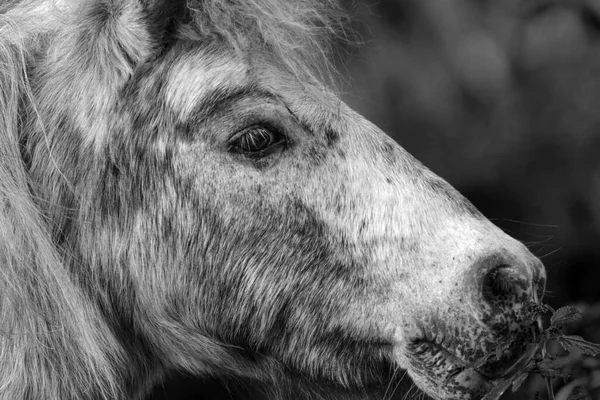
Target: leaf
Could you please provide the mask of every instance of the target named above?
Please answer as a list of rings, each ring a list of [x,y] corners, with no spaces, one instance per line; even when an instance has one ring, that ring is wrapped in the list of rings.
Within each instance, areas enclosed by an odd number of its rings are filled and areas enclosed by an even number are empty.
[[[600,354],[600,345],[598,344],[592,343],[585,340],[579,336],[575,335],[564,335],[556,338],[558,342],[564,349],[568,351],[574,348],[580,350],[584,354],[594,356]]]
[[[550,320],[552,327],[558,327],[568,323],[576,321],[581,319],[581,313],[575,308],[570,306],[566,306],[558,309],[552,316]]]
[[[524,382],[528,376],[529,375],[529,371],[524,370],[526,371],[521,371],[512,382],[512,392],[516,392]]]

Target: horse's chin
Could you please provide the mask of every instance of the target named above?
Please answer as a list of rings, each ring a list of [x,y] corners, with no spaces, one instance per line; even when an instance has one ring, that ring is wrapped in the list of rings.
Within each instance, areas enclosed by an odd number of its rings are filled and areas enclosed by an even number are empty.
[[[433,397],[446,400],[453,399],[460,400],[497,400],[509,386],[516,374],[523,370],[537,350],[538,345],[530,343],[515,343],[511,345],[497,357],[495,354],[487,357],[485,362],[471,361],[466,361],[457,356],[455,352],[435,342],[419,341],[418,345],[411,349],[410,356],[412,368],[409,368],[409,374],[418,386]]]

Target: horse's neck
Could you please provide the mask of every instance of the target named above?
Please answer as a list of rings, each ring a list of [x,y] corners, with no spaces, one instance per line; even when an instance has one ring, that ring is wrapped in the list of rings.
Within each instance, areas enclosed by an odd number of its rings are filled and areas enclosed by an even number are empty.
[[[20,304],[11,316],[5,315],[6,319],[2,323],[2,327],[10,330],[0,333],[0,399],[20,400],[41,398],[55,400],[119,398],[119,375],[118,366],[123,365],[123,361],[119,361],[118,346],[103,325],[91,315],[89,309],[72,310],[53,294],[47,296],[50,289],[46,286],[34,294],[41,298],[38,304]],[[17,299],[7,299],[7,304]]]

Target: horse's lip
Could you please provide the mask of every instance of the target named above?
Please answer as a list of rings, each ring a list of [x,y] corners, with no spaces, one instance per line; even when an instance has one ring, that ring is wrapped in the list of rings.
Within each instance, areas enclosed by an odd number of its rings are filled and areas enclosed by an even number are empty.
[[[476,367],[472,366],[473,363],[463,360],[445,346],[443,342],[428,340],[419,340],[415,347],[425,346],[427,350],[413,351],[413,354],[419,357],[421,353],[428,353],[432,354],[439,353],[446,359],[456,366],[452,371],[461,371],[467,369],[473,369],[488,380],[493,381],[504,380],[513,376],[526,366],[526,365],[533,357],[538,348],[538,344],[529,342],[517,343],[509,347],[507,351],[499,358],[494,357],[489,361]]]
[[[444,358],[448,360],[454,365],[459,366],[466,365],[467,363],[457,356],[451,351],[442,343],[439,341],[435,341],[424,339],[415,340],[411,346],[411,350],[408,350],[417,358],[421,358],[422,354],[429,353],[434,354],[438,353],[442,354]]]
[[[500,362],[506,362],[511,361],[507,367],[503,368],[500,372],[495,373],[485,368],[492,368],[497,365],[496,362],[489,362],[477,367],[459,357],[442,344],[427,340],[418,340],[419,346],[425,346],[429,349],[412,352],[418,359],[426,353],[434,354],[439,353],[452,364],[453,368],[448,371],[444,384],[450,383],[452,381],[459,381],[464,380],[460,377],[466,377],[470,387],[479,387],[478,391],[490,392],[495,391],[497,398],[509,387],[513,377],[526,366],[533,357],[538,348],[537,344],[529,343],[523,346],[526,350],[517,358],[512,361],[510,357],[506,358],[501,358]],[[485,396],[486,400],[491,400],[495,397],[489,397]],[[517,350],[520,346],[514,346],[513,349]],[[497,390],[502,386],[501,390]]]

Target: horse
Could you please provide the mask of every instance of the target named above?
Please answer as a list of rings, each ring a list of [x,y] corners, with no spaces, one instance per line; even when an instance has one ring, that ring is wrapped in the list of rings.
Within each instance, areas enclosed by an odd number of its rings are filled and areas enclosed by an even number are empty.
[[[172,372],[262,382],[270,398],[388,398],[405,372],[422,391],[437,399],[480,399],[516,374],[531,358],[536,348],[526,338],[540,327],[530,308],[541,301],[545,284],[545,267],[519,242],[502,232],[446,182],[422,165],[389,137],[342,102],[332,83],[329,45],[346,26],[342,9],[333,1],[221,0],[6,0],[0,6],[0,382],[0,399],[140,399]]]

